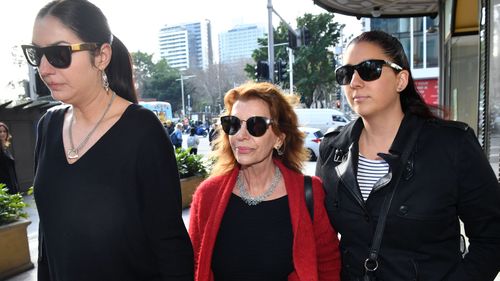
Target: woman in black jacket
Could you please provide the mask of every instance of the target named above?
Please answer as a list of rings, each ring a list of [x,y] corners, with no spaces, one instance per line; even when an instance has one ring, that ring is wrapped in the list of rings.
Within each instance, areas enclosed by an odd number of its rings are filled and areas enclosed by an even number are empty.
[[[338,135],[327,134],[321,144],[316,174],[323,179],[326,192],[325,204],[332,224],[341,235],[342,281],[365,280],[423,280],[427,281],[448,280],[488,281],[494,279],[500,268],[500,189],[496,178],[472,130],[465,123],[441,120],[434,115],[416,90],[407,58],[399,41],[381,30],[362,33],[352,41],[344,54],[344,65],[336,70],[336,81],[343,86],[347,100],[352,108],[360,117],[348,125]],[[460,219],[470,243],[466,251],[462,245]],[[384,206],[388,208],[384,224]],[[374,240],[375,235],[381,237],[379,241]]]
[[[15,161],[13,156],[9,149],[10,149],[10,141],[12,137],[6,124],[0,121],[0,183],[4,184],[10,194],[14,194],[19,192],[19,187],[16,172],[15,165]]]

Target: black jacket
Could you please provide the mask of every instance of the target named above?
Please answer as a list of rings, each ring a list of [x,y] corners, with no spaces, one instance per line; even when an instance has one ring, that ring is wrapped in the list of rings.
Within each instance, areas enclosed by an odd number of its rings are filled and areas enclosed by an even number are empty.
[[[378,154],[389,163],[390,172],[377,183],[366,202],[363,201],[357,181],[358,140],[364,125],[361,118],[345,127],[337,136],[327,134],[321,144],[316,174],[323,179],[326,192],[325,202],[331,223],[341,236],[342,281],[358,280],[364,273],[363,261],[367,258],[384,196],[394,188],[393,170],[404,169],[390,208],[379,254],[379,268],[376,272],[377,280],[387,281],[396,280],[420,280],[424,281],[451,280],[486,281],[494,279],[500,268],[500,186],[472,130],[465,123],[439,120],[426,120],[407,114],[403,120],[388,155]],[[417,125],[424,123],[406,165],[401,164],[399,157],[404,150],[409,136]],[[463,257],[460,248],[461,242],[459,218],[464,223],[466,234],[470,243],[467,254]]]
[[[11,153],[5,148],[1,147],[0,143],[0,183],[5,184],[10,194],[14,194],[20,192],[19,187],[15,166],[15,161]]]

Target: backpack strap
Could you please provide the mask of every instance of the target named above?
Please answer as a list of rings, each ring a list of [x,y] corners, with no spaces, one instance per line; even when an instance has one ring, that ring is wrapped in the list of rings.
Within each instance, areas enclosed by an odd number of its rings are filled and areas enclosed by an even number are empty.
[[[307,208],[312,221],[314,221],[314,202],[312,186],[312,181],[311,176],[306,175],[305,174],[304,179],[305,199]]]

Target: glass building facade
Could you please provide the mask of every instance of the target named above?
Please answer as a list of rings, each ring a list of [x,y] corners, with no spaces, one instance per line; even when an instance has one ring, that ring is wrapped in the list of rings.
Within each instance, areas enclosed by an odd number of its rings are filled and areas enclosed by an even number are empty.
[[[219,45],[220,63],[234,63],[244,59],[250,59],[254,50],[258,48],[258,38],[264,37],[264,28],[259,27],[256,25],[239,25],[226,32],[219,34]]]
[[[407,55],[415,82],[418,89],[428,104],[435,105],[439,105],[439,85],[438,81],[439,73],[439,18],[423,17],[417,17],[413,18],[366,18],[364,24],[365,30],[382,30],[392,35],[400,40]]]
[[[182,70],[189,68],[206,69],[209,65],[213,63],[213,54],[211,40],[211,25],[209,20],[203,20],[205,21],[194,22],[175,25],[167,25],[160,30],[159,37],[160,57],[166,59],[170,66]]]

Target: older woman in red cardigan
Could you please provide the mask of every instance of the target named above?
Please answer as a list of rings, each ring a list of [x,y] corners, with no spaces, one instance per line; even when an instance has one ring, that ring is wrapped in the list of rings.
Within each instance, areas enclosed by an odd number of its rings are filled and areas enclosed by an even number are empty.
[[[301,172],[303,163],[308,155],[303,146],[303,135],[297,128],[298,122],[292,106],[298,100],[296,96],[283,94],[274,84],[250,82],[229,91],[224,98],[226,112],[221,119],[222,131],[217,138],[214,152],[217,160],[210,177],[199,186],[193,198],[191,209],[189,232],[193,243],[195,255],[195,277],[196,281],[253,280],[306,280],[310,281],[340,280],[340,261],[337,236],[328,219],[324,206],[324,196],[321,179],[312,177],[313,212],[309,212],[305,201],[304,176]]]

